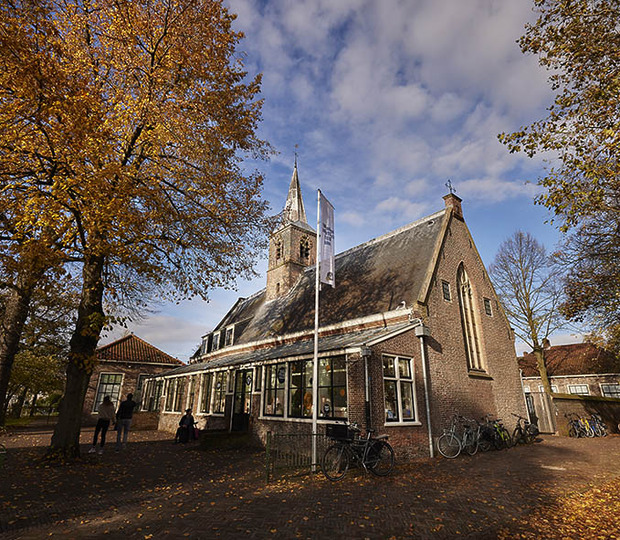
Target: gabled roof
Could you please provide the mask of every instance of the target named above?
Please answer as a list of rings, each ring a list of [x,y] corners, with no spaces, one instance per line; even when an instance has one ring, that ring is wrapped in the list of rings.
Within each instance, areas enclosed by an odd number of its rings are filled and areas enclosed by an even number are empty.
[[[141,363],[176,365],[183,365],[181,361],[169,355],[138,337],[133,334],[129,334],[111,343],[98,348],[96,352],[98,360],[103,361],[132,362]]]
[[[336,288],[324,287],[321,292],[320,320],[321,327],[394,310],[404,302],[407,307],[414,306],[425,281],[425,277],[429,268],[435,266],[436,247],[443,239],[445,231],[445,221],[450,218],[450,210],[442,210],[385,235],[360,245],[336,256]],[[242,344],[274,336],[279,336],[312,329],[314,324],[315,284],[315,265],[307,268],[297,283],[286,296],[269,301],[265,300],[265,290],[237,303],[220,323],[217,328],[235,324],[235,344]]]
[[[545,354],[548,376],[582,375],[589,374],[620,373],[620,360],[608,351],[590,343],[583,343],[554,346],[549,347],[545,349]],[[518,358],[519,367],[523,371],[523,375],[527,377],[540,377],[534,353],[527,353]]]

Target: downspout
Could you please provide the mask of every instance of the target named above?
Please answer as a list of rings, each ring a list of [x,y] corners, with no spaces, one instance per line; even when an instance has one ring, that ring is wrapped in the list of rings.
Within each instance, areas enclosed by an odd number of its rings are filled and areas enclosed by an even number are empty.
[[[420,343],[422,364],[423,378],[425,398],[426,416],[428,432],[429,450],[430,457],[434,458],[434,449],[432,433],[431,418],[430,403],[428,385],[428,383],[426,349],[424,338],[430,336],[430,330],[423,323],[415,327],[415,334],[420,339]]]
[[[366,426],[366,430],[371,429],[371,401],[370,390],[371,386],[370,381],[370,374],[369,370],[368,361],[371,355],[371,349],[364,344],[360,349],[360,354],[364,361],[364,369],[365,391],[365,408]]]

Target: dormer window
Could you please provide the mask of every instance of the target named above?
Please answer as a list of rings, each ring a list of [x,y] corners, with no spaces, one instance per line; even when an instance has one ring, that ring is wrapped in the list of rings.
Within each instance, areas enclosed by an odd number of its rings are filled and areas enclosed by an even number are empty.
[[[219,344],[220,334],[219,332],[213,334],[212,349],[214,351],[218,349],[219,349]]]
[[[300,260],[303,261],[308,260],[310,256],[310,242],[308,238],[309,237],[303,236],[300,242]]]
[[[229,346],[233,344],[234,327],[230,326],[232,327],[227,328],[225,334],[225,346]]]

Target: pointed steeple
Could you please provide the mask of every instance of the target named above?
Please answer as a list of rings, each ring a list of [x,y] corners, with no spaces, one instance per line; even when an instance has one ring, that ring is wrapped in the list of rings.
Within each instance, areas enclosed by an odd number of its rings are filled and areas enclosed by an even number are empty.
[[[283,213],[283,224],[301,222],[307,225],[307,220],[300,187],[297,168],[297,163],[295,159],[295,164]]]

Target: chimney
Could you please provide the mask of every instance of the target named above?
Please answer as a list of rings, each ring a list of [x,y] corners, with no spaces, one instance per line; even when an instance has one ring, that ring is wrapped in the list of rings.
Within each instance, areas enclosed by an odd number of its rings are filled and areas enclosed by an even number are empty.
[[[443,197],[445,204],[446,208],[452,208],[455,216],[456,217],[462,220],[464,219],[463,216],[462,209],[461,205],[462,199],[453,193],[449,193]]]

